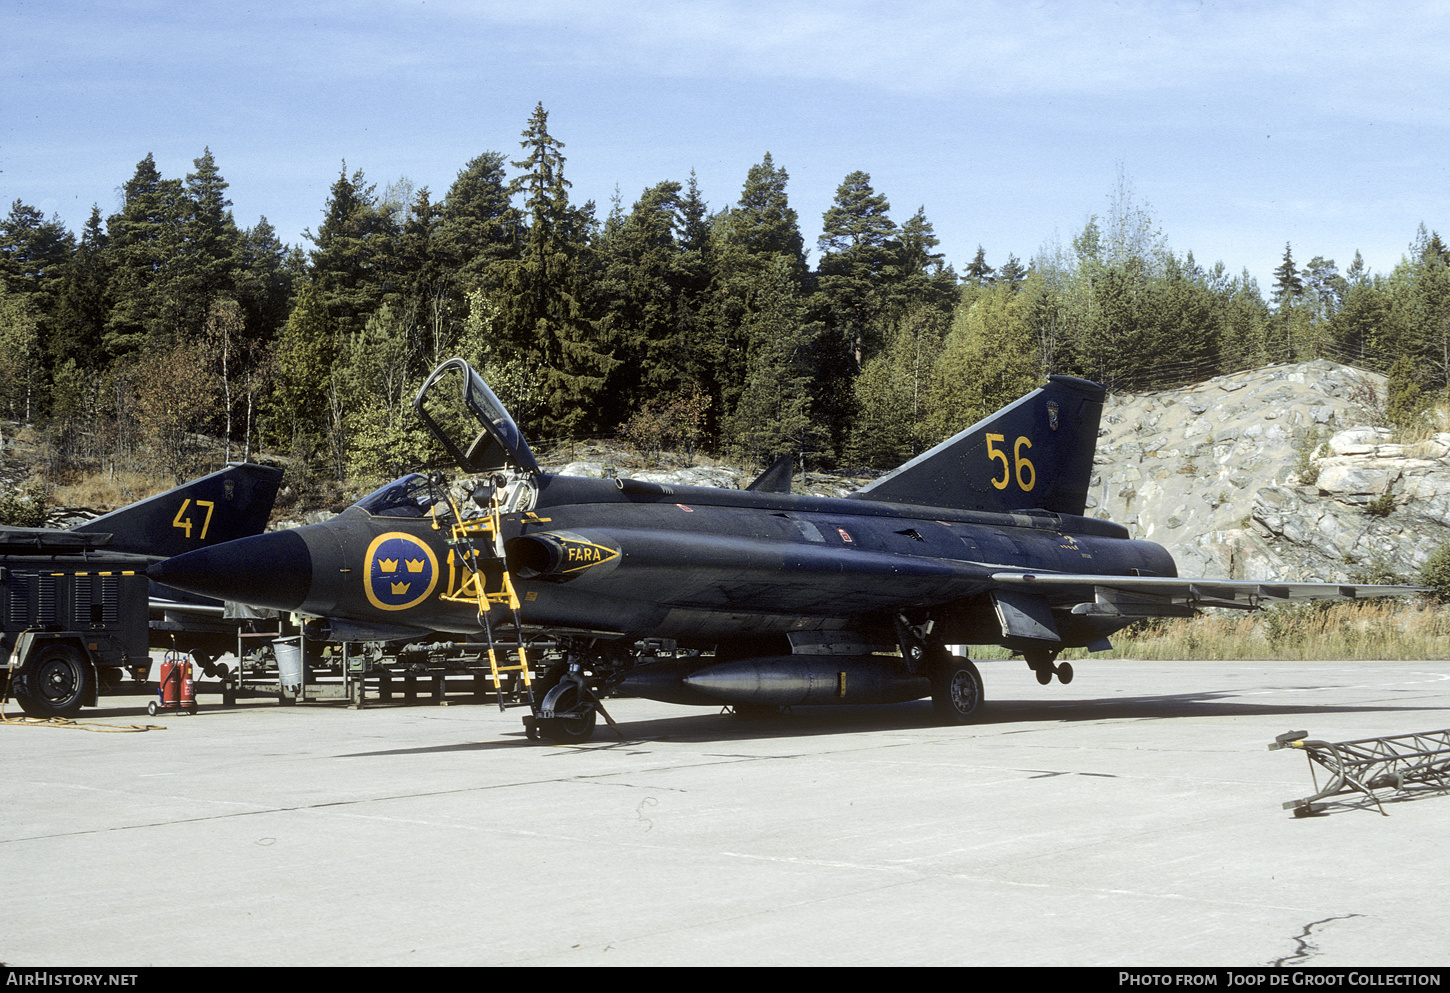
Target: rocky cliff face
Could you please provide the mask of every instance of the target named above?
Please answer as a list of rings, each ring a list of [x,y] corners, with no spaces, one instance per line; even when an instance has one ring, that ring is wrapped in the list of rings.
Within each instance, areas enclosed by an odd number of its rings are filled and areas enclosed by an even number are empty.
[[[1198,385],[1149,395],[1113,397],[1105,408],[1089,512],[1127,524],[1136,536],[1161,543],[1172,552],[1182,575],[1275,581],[1347,581],[1374,568],[1413,578],[1432,552],[1450,536],[1450,434],[1437,434],[1416,445],[1389,444],[1389,432],[1370,424],[1374,397],[1384,397],[1385,378],[1322,360],[1223,376]],[[1318,457],[1300,458],[1305,449]]]

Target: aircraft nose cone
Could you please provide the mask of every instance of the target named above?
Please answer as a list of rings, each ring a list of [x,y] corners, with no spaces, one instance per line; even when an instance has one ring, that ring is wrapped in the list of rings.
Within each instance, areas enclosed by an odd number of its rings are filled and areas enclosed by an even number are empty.
[[[293,531],[276,531],[232,541],[182,554],[154,565],[147,572],[149,578],[160,584],[200,595],[252,605],[288,610],[296,609],[305,601],[311,588],[313,567],[310,552],[304,540]]]

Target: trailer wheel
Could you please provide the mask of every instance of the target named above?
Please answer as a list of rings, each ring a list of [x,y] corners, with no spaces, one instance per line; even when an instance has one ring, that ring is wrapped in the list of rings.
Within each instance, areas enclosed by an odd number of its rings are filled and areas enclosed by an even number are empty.
[[[74,716],[90,694],[92,674],[90,665],[72,645],[56,643],[45,646],[28,660],[14,688],[16,698],[25,714],[45,718]]]
[[[975,665],[968,659],[952,656],[936,659],[931,678],[933,707],[938,717],[945,723],[955,725],[967,724],[973,720],[983,700],[983,691],[981,677]]]

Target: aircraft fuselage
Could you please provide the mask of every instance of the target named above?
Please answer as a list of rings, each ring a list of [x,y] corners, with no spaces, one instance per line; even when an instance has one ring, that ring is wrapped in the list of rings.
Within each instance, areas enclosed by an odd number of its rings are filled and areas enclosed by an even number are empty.
[[[865,629],[920,606],[937,605],[936,614],[967,643],[999,640],[1001,631],[980,602],[991,574],[1007,569],[1084,575],[1175,575],[1170,554],[1156,543],[1128,539],[1126,530],[1109,522],[1067,515],[986,513],[850,500],[540,474],[530,509],[502,514],[500,534],[504,558],[490,565],[500,573],[507,562],[526,628],[611,638],[662,638],[705,647],[725,639],[811,630]],[[363,502],[328,522],[247,539],[172,560],[163,567],[166,582],[223,598],[320,616],[347,618],[355,627],[401,638],[405,632],[477,633],[477,610],[458,595],[468,574],[445,526],[405,503],[370,514]],[[1105,630],[1064,616],[1063,644],[1087,643]]]

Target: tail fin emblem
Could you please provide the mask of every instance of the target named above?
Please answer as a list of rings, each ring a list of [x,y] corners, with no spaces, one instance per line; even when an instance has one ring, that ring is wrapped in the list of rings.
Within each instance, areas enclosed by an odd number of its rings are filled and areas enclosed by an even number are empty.
[[[1046,405],[1048,414],[1049,426],[1052,431],[1058,430],[1059,422],[1059,406],[1057,402],[1053,400],[1049,400]]]

